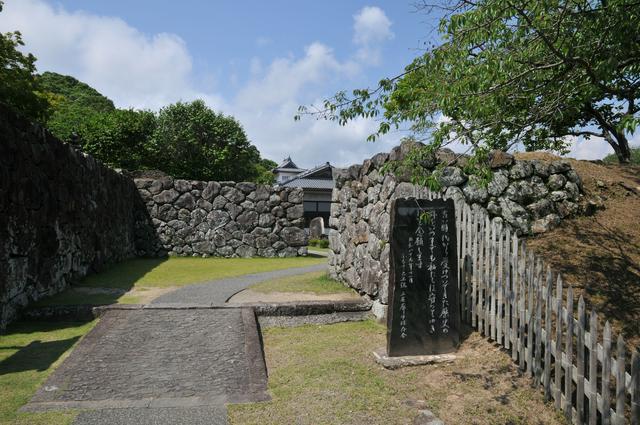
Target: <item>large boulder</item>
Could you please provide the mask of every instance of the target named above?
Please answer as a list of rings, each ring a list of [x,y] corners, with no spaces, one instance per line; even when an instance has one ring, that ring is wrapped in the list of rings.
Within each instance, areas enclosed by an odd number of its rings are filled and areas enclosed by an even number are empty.
[[[311,239],[319,239],[323,236],[324,230],[324,219],[321,217],[315,217],[310,221],[309,228],[309,235]]]
[[[290,246],[303,246],[307,244],[307,237],[305,231],[302,229],[294,227],[287,227],[282,230],[281,235],[282,239]]]

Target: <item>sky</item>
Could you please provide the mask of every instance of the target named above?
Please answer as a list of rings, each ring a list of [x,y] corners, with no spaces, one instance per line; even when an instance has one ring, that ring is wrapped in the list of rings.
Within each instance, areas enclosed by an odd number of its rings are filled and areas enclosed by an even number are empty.
[[[51,71],[74,76],[113,100],[117,107],[156,110],[171,103],[202,99],[215,111],[234,116],[243,126],[249,138],[265,157],[279,162],[289,155],[299,167],[310,168],[328,161],[337,166],[345,166],[362,161],[378,152],[388,151],[409,133],[397,130],[372,143],[365,140],[377,127],[377,121],[359,119],[345,126],[308,117],[293,121],[299,105],[317,104],[341,90],[374,87],[381,78],[397,75],[429,43],[437,40],[435,19],[415,9],[413,0],[378,1],[340,0],[313,1],[307,0],[232,1],[162,0],[5,0],[4,10],[0,14],[0,32],[21,30],[25,44],[23,50],[36,55],[38,72]],[[604,141],[572,139],[571,156],[583,159],[596,159],[614,151]]]

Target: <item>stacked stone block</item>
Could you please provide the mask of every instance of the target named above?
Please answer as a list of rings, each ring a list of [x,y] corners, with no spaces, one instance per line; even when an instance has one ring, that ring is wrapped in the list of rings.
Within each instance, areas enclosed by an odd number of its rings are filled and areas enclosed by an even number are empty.
[[[19,117],[5,107],[0,107],[0,331],[15,317],[20,308],[45,296],[52,295],[91,272],[101,270],[105,265],[135,256],[138,250],[136,244],[137,239],[153,236],[148,216],[135,186],[131,180],[55,138],[43,128]]]
[[[247,182],[213,182],[193,181],[165,178],[156,180],[139,178],[135,182],[151,216],[158,237],[156,245],[150,248],[146,255],[155,256],[164,254],[186,256],[259,257],[291,257],[306,254],[307,237],[303,228],[303,191],[297,188],[278,188]]]
[[[410,197],[427,198],[428,190],[411,184],[409,176],[385,174],[382,169],[388,162],[402,160],[415,145],[410,143],[404,143],[388,153],[380,153],[360,164],[334,171],[336,186],[333,190],[329,239],[330,244],[329,265],[330,275],[386,306],[388,296],[390,219],[391,203],[392,199]],[[582,183],[578,175],[566,161],[545,162],[539,161],[521,161],[504,152],[492,152],[489,160],[494,176],[488,185],[483,185],[463,171],[467,158],[457,156],[449,150],[437,151],[432,160],[424,163],[425,173],[431,173],[439,163],[446,164],[439,177],[443,197],[463,200],[473,208],[486,210],[492,218],[496,218],[522,236],[547,231],[557,225],[561,219],[579,213]]]

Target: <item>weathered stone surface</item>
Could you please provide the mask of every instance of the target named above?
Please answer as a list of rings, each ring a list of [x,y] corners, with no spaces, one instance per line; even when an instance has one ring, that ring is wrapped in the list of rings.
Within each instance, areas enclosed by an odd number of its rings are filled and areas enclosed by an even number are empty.
[[[253,211],[245,211],[236,217],[236,221],[242,229],[247,229],[254,228],[258,224],[258,220],[259,216],[257,212]]]
[[[403,157],[406,153],[399,146],[388,155],[380,154],[365,162],[360,168],[354,167],[339,174],[338,183],[332,194],[332,203],[329,224],[329,240],[331,251],[329,255],[329,274],[383,305],[387,302],[388,293],[390,212],[390,203],[393,198],[430,196],[424,188],[416,187],[406,181],[406,177],[380,173],[380,169],[389,161]],[[494,176],[486,189],[478,185],[463,172],[463,161],[459,161],[453,152],[441,151],[436,157],[445,168],[441,182],[444,197],[465,201],[474,211],[488,212],[494,221],[503,221],[518,234],[531,234],[535,222],[535,231],[551,228],[557,217],[572,213],[577,206],[574,199],[577,184],[571,170],[556,165],[553,169],[548,163],[541,161],[516,161],[508,154],[492,153]],[[566,179],[562,187],[554,191],[548,190],[547,181],[551,174],[560,174]],[[424,164],[425,169],[431,169],[431,164]]]
[[[531,176],[534,171],[534,167],[531,162],[527,161],[516,161],[514,165],[510,168],[510,177],[513,179],[523,179]]]
[[[27,305],[47,296],[56,294],[90,273],[117,262],[153,251],[161,243],[154,229],[173,219],[176,212],[167,203],[177,198],[178,192],[166,191],[162,183],[146,179],[138,183],[96,161],[93,157],[78,152],[71,145],[60,142],[43,128],[20,117],[4,106],[0,105],[0,211],[0,332]],[[154,206],[156,213],[162,211],[163,219],[149,217],[145,203]],[[158,206],[153,199],[157,195],[163,204]]]
[[[183,193],[190,191],[191,191],[192,187],[191,183],[189,182],[190,181],[178,179],[174,181],[174,187],[178,192]]]
[[[483,203],[487,201],[488,197],[488,193],[487,188],[483,187],[476,179],[470,179],[462,188],[463,192],[468,203]]]
[[[567,161],[561,160],[557,160],[559,161],[554,161],[549,164],[551,174],[556,174],[568,172],[570,169],[571,171],[571,166],[569,162]]]
[[[210,202],[213,198],[219,194],[221,186],[218,182],[208,182],[203,191],[202,192],[202,198]]]
[[[460,186],[468,180],[467,176],[464,174],[460,168],[448,166],[443,168],[440,176],[439,177],[439,181],[441,185],[446,187],[451,186]]]
[[[226,186],[221,189],[221,195],[225,197],[229,201],[236,204],[240,203],[245,199],[245,195],[239,190],[234,187]]]
[[[531,162],[533,163],[534,169],[535,174],[541,177],[546,178],[550,175],[550,167],[548,163],[543,161],[537,160],[535,160]]]
[[[171,190],[166,190],[153,197],[153,201],[158,204],[162,204],[171,203],[177,199],[179,195],[179,193],[173,189],[169,189]]]
[[[561,218],[569,217],[577,213],[579,209],[578,204],[571,202],[567,200],[564,200],[556,204],[556,209]]]
[[[303,204],[299,204],[288,208],[287,209],[286,215],[287,219],[292,220],[303,217],[304,213]]]
[[[499,201],[503,219],[510,224],[520,233],[526,234],[530,232],[530,218],[528,212],[519,204],[507,198],[500,198]]]
[[[544,217],[534,221],[531,227],[532,232],[535,234],[543,233],[548,231],[556,227],[560,222],[560,217],[555,214],[549,214]]]
[[[548,188],[552,191],[555,191],[563,188],[566,182],[566,178],[563,175],[559,174],[553,174],[549,176],[547,184]]]
[[[523,180],[516,180],[509,185],[506,190],[504,194],[505,196],[513,201],[517,202],[521,204],[526,204],[534,198],[534,193],[532,185],[529,181]]]
[[[578,200],[578,199],[580,195],[580,190],[577,184],[573,182],[569,181],[568,180],[565,184],[564,189],[567,194],[569,199],[574,201]]]
[[[184,208],[188,210],[192,210],[195,206],[195,201],[193,197],[190,192],[189,194],[188,192],[183,194],[175,201],[174,205],[179,208]]]
[[[256,184],[251,182],[240,182],[235,185],[236,188],[246,195],[256,190]]]
[[[324,219],[321,217],[315,217],[310,221],[309,228],[309,237],[312,239],[319,239],[323,236],[324,230]]]
[[[493,173],[492,179],[489,183],[487,189],[490,196],[499,197],[509,185],[509,181],[508,172],[500,170]]]
[[[547,215],[553,211],[553,205],[551,201],[547,199],[543,199],[536,202],[529,204],[526,208],[530,213],[533,218],[538,218],[543,217]]]
[[[492,150],[489,154],[489,166],[493,169],[509,166],[513,163],[514,159],[513,155],[510,154],[503,151],[496,150]]]
[[[290,203],[302,203],[303,199],[303,190],[298,188],[291,190],[288,195],[287,201]]]
[[[291,246],[301,246],[306,245],[307,241],[306,235],[303,229],[293,227],[289,227],[282,230],[281,235],[282,239]]]

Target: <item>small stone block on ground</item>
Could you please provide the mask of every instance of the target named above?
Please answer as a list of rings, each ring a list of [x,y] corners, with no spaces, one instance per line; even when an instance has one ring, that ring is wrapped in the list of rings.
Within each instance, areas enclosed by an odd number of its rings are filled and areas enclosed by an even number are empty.
[[[396,369],[404,367],[444,363],[450,363],[456,360],[459,356],[453,354],[423,355],[388,357],[386,348],[381,348],[374,351],[373,354],[376,362],[384,367],[388,369]]]

